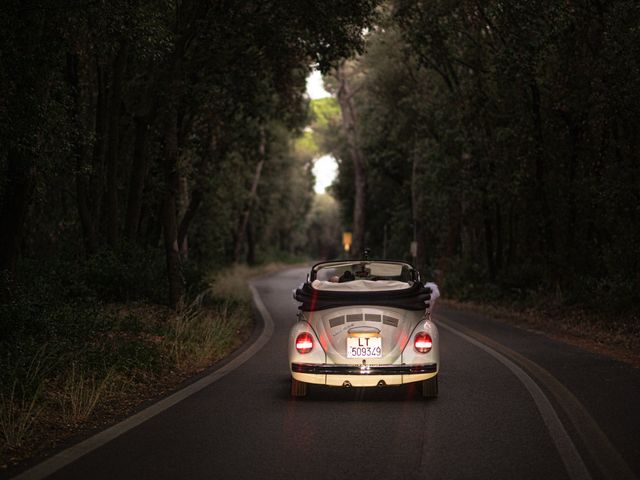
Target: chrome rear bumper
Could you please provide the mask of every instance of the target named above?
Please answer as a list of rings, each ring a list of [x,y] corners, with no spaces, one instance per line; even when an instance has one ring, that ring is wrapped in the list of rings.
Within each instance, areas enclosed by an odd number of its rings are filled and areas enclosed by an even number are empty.
[[[298,373],[313,374],[340,375],[409,375],[431,373],[437,373],[437,363],[429,364],[409,365],[405,364],[401,365],[346,365],[324,364],[292,363],[291,368],[292,372]]]

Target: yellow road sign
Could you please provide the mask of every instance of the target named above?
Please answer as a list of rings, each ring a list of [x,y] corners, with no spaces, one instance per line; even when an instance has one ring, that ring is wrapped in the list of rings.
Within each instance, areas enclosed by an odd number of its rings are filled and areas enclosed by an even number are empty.
[[[343,232],[342,237],[342,241],[345,252],[349,252],[351,244],[352,244],[352,233],[350,232]]]

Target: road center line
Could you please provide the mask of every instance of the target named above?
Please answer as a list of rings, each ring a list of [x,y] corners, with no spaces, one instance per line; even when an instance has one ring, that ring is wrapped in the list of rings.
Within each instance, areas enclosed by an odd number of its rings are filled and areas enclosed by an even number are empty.
[[[46,460],[16,476],[12,480],[38,480],[43,479],[80,458],[173,406],[217,381],[243,364],[257,353],[270,339],[274,330],[273,320],[254,286],[249,284],[255,306],[263,319],[264,327],[256,340],[233,359],[221,367],[195,382],[111,427],[83,441],[60,452]]]
[[[495,358],[508,368],[524,385],[531,395],[538,409],[569,475],[572,480],[586,480],[592,478],[574,443],[571,439],[546,395],[529,375],[518,365],[501,353],[461,331],[466,329],[455,322],[449,320],[443,321],[440,316],[436,321],[437,325],[480,348]]]

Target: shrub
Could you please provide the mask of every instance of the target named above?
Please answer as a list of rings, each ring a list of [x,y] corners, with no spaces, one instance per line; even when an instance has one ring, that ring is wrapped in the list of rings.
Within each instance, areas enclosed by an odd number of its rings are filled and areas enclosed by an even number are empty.
[[[164,258],[163,253],[157,249],[143,248],[136,244],[130,243],[122,243],[115,249],[104,249],[88,259],[84,268],[84,282],[102,301],[123,302],[145,298],[160,303],[166,301],[167,293]]]
[[[106,375],[101,377],[95,374],[86,372],[73,361],[71,367],[63,377],[63,389],[59,397],[59,402],[62,414],[62,418],[65,423],[78,423],[84,421],[91,415],[101,399],[103,395],[109,388],[113,370],[109,370]]]

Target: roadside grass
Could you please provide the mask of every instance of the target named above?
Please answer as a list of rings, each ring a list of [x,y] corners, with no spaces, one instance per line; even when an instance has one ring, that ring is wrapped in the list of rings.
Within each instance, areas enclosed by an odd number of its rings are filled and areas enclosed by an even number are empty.
[[[0,357],[0,467],[7,468],[55,446],[58,442],[80,432],[102,427],[123,417],[141,403],[172,391],[185,379],[209,367],[229,354],[247,340],[253,327],[251,295],[246,283],[249,279],[282,268],[283,264],[269,264],[258,267],[234,265],[205,279],[205,289],[190,299],[181,311],[176,312],[164,306],[143,300],[105,304],[94,301],[46,303],[47,295],[34,300],[27,296],[3,307],[0,314],[9,319],[8,338],[0,342],[3,352]]]
[[[8,389],[0,393],[0,428],[2,433],[4,445],[3,449],[17,448],[22,446],[29,440],[34,424],[38,421],[43,407],[40,402],[41,392],[40,388],[28,395],[25,395],[17,381],[14,381]]]
[[[163,344],[174,364],[178,369],[202,368],[217,360],[235,346],[238,338],[251,322],[250,315],[250,309],[244,308],[244,304],[236,304],[224,298],[221,303],[203,306],[206,296],[201,294],[178,314],[172,316],[169,322],[169,328]]]
[[[217,272],[208,278],[208,283],[211,288],[212,295],[217,298],[223,298],[238,303],[246,303],[250,301],[251,297],[250,291],[246,286],[248,280],[277,271],[285,267],[306,264],[305,262],[293,263],[273,262],[256,266],[249,266],[245,264],[235,264],[228,268]]]
[[[36,350],[28,362],[15,362],[3,365],[5,374],[3,378],[5,383],[0,391],[0,432],[2,433],[3,443],[8,448],[19,448],[29,441],[34,427],[39,421],[43,408],[42,397],[47,367],[51,360],[47,353],[47,345],[45,344]]]
[[[448,299],[441,299],[437,301],[444,306],[483,314],[499,320],[542,333],[550,337],[599,353],[640,368],[640,318],[632,313],[624,317],[613,314],[606,315],[574,307],[568,307],[555,303],[533,305],[507,304]]]
[[[112,381],[113,370],[110,370],[105,376],[101,378],[96,375],[89,374],[73,362],[70,371],[63,377],[63,387],[58,398],[62,421],[67,424],[77,424],[86,420],[94,411],[96,406],[108,390],[113,387],[114,383]]]
[[[453,308],[481,313],[503,321],[540,332],[546,335],[625,362],[640,368],[640,290],[637,283],[621,274],[605,275],[596,269],[587,274],[568,271],[558,272],[550,278],[549,270],[541,264],[533,263],[505,269],[494,282],[487,282],[488,273],[483,265],[471,258],[454,257],[442,263],[442,269],[432,271],[443,297],[438,302]]]

